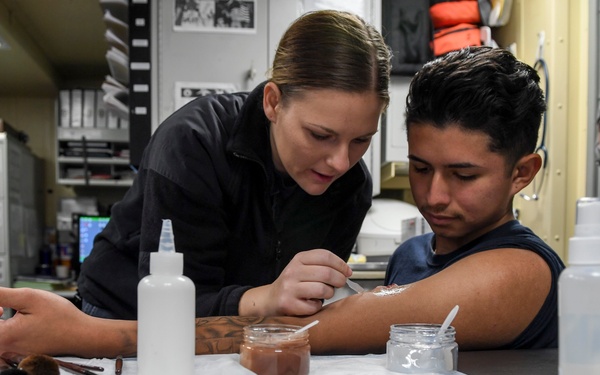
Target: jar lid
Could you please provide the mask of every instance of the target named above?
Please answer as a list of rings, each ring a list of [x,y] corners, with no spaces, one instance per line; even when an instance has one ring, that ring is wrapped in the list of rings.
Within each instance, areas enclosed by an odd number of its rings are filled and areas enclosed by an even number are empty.
[[[456,332],[454,326],[449,326],[444,333],[438,334],[441,328],[441,324],[415,323],[409,324],[395,324],[390,326],[390,340],[395,341],[409,343],[417,343],[430,344],[438,342],[446,344],[455,341],[455,336]]]
[[[256,324],[254,325],[249,325],[244,327],[244,340],[252,342],[267,345],[281,345],[287,343],[305,343],[308,339],[308,331],[304,331],[297,333],[296,331],[301,328],[301,326],[281,324]]]

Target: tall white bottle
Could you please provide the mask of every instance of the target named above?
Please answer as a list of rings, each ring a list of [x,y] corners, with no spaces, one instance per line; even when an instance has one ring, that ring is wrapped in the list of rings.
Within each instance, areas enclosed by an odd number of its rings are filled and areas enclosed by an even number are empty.
[[[162,375],[167,374],[190,375],[194,374],[195,338],[195,287],[192,281],[183,275],[183,254],[175,251],[174,238],[170,220],[163,220],[158,252],[150,253],[150,274],[142,279],[138,285],[138,325],[137,362],[139,375]]]
[[[569,243],[568,267],[563,271],[559,279],[558,291],[559,303],[559,375],[568,375],[600,374],[600,198],[580,198],[577,203],[575,232]]]

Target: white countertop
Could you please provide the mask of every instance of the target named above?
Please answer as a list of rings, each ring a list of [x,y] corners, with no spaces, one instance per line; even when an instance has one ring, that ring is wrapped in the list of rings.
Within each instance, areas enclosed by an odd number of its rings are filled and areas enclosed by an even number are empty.
[[[310,375],[317,375],[368,374],[374,375],[383,374],[388,375],[399,374],[386,369],[386,354],[381,355],[347,356],[311,356],[310,369]],[[210,375],[218,375],[222,374],[235,375],[250,375],[255,374],[239,364],[239,354],[224,354],[220,355],[204,355],[195,357],[195,374]],[[71,362],[99,366],[104,367],[104,372],[98,372],[99,375],[110,375],[114,374],[115,359],[84,359],[69,357],[61,357],[60,359]],[[122,375],[137,375],[137,364],[135,358],[125,358],[123,364]],[[73,373],[61,369],[61,375],[72,375]],[[457,371],[456,374],[462,374]]]

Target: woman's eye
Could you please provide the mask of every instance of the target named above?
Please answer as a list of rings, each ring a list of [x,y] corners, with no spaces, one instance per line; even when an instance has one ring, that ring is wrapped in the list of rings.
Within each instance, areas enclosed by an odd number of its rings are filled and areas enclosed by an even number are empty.
[[[316,139],[317,140],[326,140],[328,137],[328,135],[324,135],[312,132],[311,133],[312,137]]]
[[[419,167],[415,166],[413,167],[416,173],[420,173],[423,174],[428,172],[429,170],[429,168],[427,167]]]
[[[371,140],[371,138],[359,138],[354,140],[355,143],[360,144],[369,143]]]

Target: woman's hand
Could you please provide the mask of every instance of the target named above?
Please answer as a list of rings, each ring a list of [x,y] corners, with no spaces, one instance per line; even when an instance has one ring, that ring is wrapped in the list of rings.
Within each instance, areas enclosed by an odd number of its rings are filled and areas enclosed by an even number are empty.
[[[347,263],[330,251],[322,249],[315,249],[296,254],[277,279],[272,284],[250,289],[241,298],[239,308],[239,315],[271,316],[278,315],[312,315],[321,309],[324,300],[333,297],[335,289],[345,286],[347,277],[351,276],[352,272]]]

